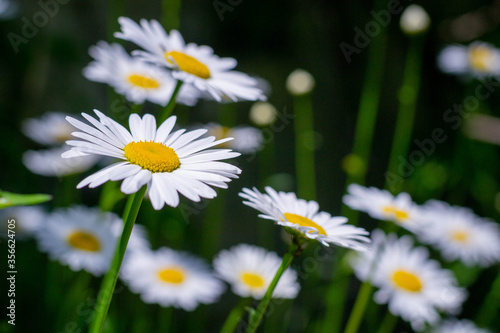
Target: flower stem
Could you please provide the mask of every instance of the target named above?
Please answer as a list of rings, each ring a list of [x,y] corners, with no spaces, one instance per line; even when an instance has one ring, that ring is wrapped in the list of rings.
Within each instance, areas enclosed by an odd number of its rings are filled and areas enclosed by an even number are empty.
[[[491,322],[497,316],[500,305],[499,298],[500,300],[500,272],[492,284],[491,288],[483,302],[481,307],[477,313],[475,323],[480,326],[485,326]]]
[[[180,15],[179,15],[181,4],[181,0],[162,0],[162,24],[165,28],[168,31],[172,29],[179,29],[180,23]]]
[[[239,322],[240,322],[241,318],[245,312],[247,306],[249,306],[251,301],[251,298],[241,298],[237,306],[233,308],[233,309],[228,316],[222,327],[220,331],[220,333],[230,333],[234,332],[237,327]]]
[[[181,87],[183,83],[184,82],[179,80],[178,82],[177,80],[176,86],[168,103],[161,111],[159,117],[159,123],[163,123],[171,114],[176,104],[176,99]]]
[[[344,333],[354,333],[358,332],[358,328],[360,324],[365,310],[371,295],[373,286],[370,283],[365,281],[361,286],[356,299],[354,306],[352,310],[345,329]]]
[[[91,324],[90,323],[89,333],[100,333],[102,331],[117,280],[118,275],[132,230],[145,193],[147,187],[143,186],[139,191],[129,196],[123,215],[124,227],[119,241],[116,248],[115,253],[110,269],[106,274],[101,285]]]
[[[378,332],[381,333],[393,332],[395,326],[397,322],[397,318],[388,311],[387,312],[387,313],[383,320]]]
[[[271,283],[268,288],[266,293],[260,302],[255,312],[251,313],[249,320],[249,324],[245,332],[247,333],[251,333],[255,332],[259,325],[272,297],[273,292],[280,279],[282,275],[291,263],[293,259],[296,255],[296,251],[300,248],[300,244],[294,241],[289,245],[287,252],[283,257],[282,262]]]

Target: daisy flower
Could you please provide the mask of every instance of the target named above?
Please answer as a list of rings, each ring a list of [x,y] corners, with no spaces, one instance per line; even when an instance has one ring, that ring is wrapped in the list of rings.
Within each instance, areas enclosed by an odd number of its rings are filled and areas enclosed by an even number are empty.
[[[81,173],[88,170],[96,164],[100,159],[100,157],[96,155],[80,156],[70,160],[62,158],[61,155],[70,148],[65,145],[65,146],[43,150],[38,150],[36,151],[30,150],[24,153],[22,157],[23,163],[30,171],[36,174],[49,177],[59,177]]]
[[[239,195],[245,199],[244,204],[253,208],[263,213],[259,217],[271,220],[277,224],[297,231],[308,238],[316,240],[326,246],[333,244],[352,249],[362,251],[366,249],[370,239],[364,236],[368,234],[367,230],[346,224],[348,218],[342,217],[333,217],[328,213],[320,211],[318,203],[314,201],[306,201],[302,199],[298,199],[294,193],[276,192],[272,187],[266,187],[266,194],[261,193],[255,188],[251,190],[245,187]]]
[[[457,287],[457,282],[452,272],[441,268],[438,262],[429,259],[428,249],[421,247],[413,248],[413,240],[408,236],[404,236],[398,239],[393,233],[381,240],[377,240],[378,248],[359,255],[351,264],[358,277],[366,277],[365,267],[373,267],[371,284],[380,289],[374,295],[375,302],[382,304],[388,304],[389,310],[393,315],[399,316],[406,321],[410,322],[414,330],[420,331],[424,328],[426,323],[434,324],[440,319],[439,311],[454,313],[460,310],[461,305],[466,297],[466,292],[461,288]],[[380,237],[379,233],[374,233],[375,237]],[[376,256],[372,255],[374,251],[378,252]],[[372,266],[374,258],[376,258],[376,263]],[[358,273],[360,267],[364,271]]]
[[[166,204],[175,207],[179,204],[179,192],[191,200],[197,202],[204,198],[214,198],[218,194],[211,187],[228,188],[226,183],[241,173],[240,169],[230,164],[218,161],[235,157],[241,154],[225,149],[207,149],[228,141],[232,138],[215,141],[214,137],[197,139],[207,132],[202,129],[185,133],[184,129],[172,131],[176,121],[176,116],[169,117],[157,130],[155,118],[149,114],[142,116],[131,114],[129,120],[130,132],[113,120],[98,111],[94,110],[100,121],[84,113],[82,115],[93,127],[71,117],[66,118],[70,123],[81,131],[72,134],[82,140],[71,140],[66,143],[73,147],[62,155],[65,158],[94,154],[114,157],[123,160],[109,166],[86,178],[78,184],[77,189],[86,186],[94,188],[110,180],[115,181],[122,180],[121,191],[126,194],[136,193],[144,185],[148,186],[150,199],[154,209],[159,210]]]
[[[13,219],[15,220],[15,235],[16,239],[25,239],[33,236],[40,226],[46,221],[47,214],[44,209],[38,206],[18,206],[4,209],[0,211],[1,221],[2,219],[1,228],[1,233],[3,237],[8,235],[7,221]]]
[[[223,96],[235,101],[240,100],[248,100],[252,101],[265,99],[264,95],[257,85],[257,80],[243,73],[231,70],[238,64],[234,58],[220,58],[213,53],[213,49],[206,45],[199,46],[193,43],[185,44],[184,39],[178,31],[172,30],[168,35],[161,25],[155,20],[148,21],[144,19],[140,21],[140,25],[125,17],[120,17],[121,32],[115,33],[115,37],[130,41],[143,48],[146,51],[138,50],[131,53],[148,62],[157,64],[172,69],[172,76],[176,79],[192,85],[201,91],[209,94],[216,100],[220,102]]]
[[[221,139],[229,137],[234,139],[224,144],[224,146],[244,154],[249,154],[254,153],[260,150],[263,142],[263,136],[260,130],[254,127],[246,126],[226,127],[216,123],[210,123],[202,126],[207,129],[207,135],[211,135],[216,137],[216,139]]]
[[[276,253],[268,251],[262,248],[245,244],[241,244],[230,249],[221,251],[214,259],[213,263],[215,271],[220,277],[231,285],[234,293],[242,297],[252,297],[255,299],[261,299],[266,292],[277,271],[281,264],[282,260]],[[300,289],[300,286],[297,281],[297,273],[293,270],[288,268],[281,277],[273,293],[273,298],[281,298],[292,299],[296,297]]]
[[[34,118],[27,119],[22,122],[22,131],[27,137],[40,144],[48,146],[55,145],[61,145],[65,143],[65,141],[71,139],[71,132],[73,131],[73,127],[64,119],[69,115],[61,112],[47,112],[38,119]]]
[[[431,330],[431,333],[489,333],[489,331],[476,327],[474,323],[469,320],[465,319],[460,320],[456,319],[447,319],[441,323],[438,327]]]
[[[440,53],[437,60],[438,66],[444,73],[450,74],[481,77],[500,74],[500,50],[499,50],[490,44],[482,42],[475,42],[467,46],[455,45],[445,47]]]
[[[123,280],[133,292],[140,294],[142,300],[146,303],[156,303],[164,307],[172,306],[190,311],[194,310],[199,304],[207,304],[214,303],[225,290],[224,284],[214,276],[206,263],[200,259],[189,254],[162,247],[155,251],[134,251],[124,263],[120,275]]]
[[[146,63],[135,57],[129,56],[122,46],[118,44],[109,44],[101,40],[97,45],[90,48],[89,53],[95,60],[88,65],[83,71],[84,76],[89,80],[108,84],[114,88],[118,94],[124,95],[127,100],[137,104],[142,104],[147,100],[163,106],[167,105],[174,91],[176,85],[176,81],[167,70]],[[188,85],[181,87],[177,98],[177,102],[190,106],[195,105],[200,94],[196,89]]]
[[[50,258],[70,267],[73,271],[85,270],[97,276],[104,274],[108,269],[121,233],[123,223],[117,215],[110,213],[104,213],[97,209],[80,206],[76,206],[66,209],[59,209],[50,214],[46,220],[37,231],[36,236],[40,250],[48,253]],[[145,241],[136,239],[141,237],[141,233],[137,234],[135,225],[126,251],[131,253],[139,249],[144,249]]]
[[[479,265],[485,267],[500,262],[500,229],[498,224],[478,217],[469,209],[456,206],[451,206],[447,203],[435,200],[429,200],[422,208],[424,213],[423,217],[428,224],[426,228],[420,229],[417,235],[421,242],[432,245],[441,251],[443,258],[448,261],[461,260],[466,266]]]
[[[350,184],[347,189],[348,193],[343,198],[343,202],[352,209],[362,211],[367,213],[373,218],[381,220],[388,220],[394,222],[402,227],[412,231],[421,226],[422,222],[418,219],[419,213],[418,206],[412,201],[410,196],[406,193],[400,193],[395,197],[387,191],[378,189],[374,187],[364,187],[357,184]]]

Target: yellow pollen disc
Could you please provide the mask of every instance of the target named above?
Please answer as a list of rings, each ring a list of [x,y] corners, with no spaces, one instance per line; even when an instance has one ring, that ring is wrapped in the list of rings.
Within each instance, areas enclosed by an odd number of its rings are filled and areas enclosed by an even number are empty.
[[[284,215],[287,221],[295,224],[299,224],[299,226],[308,227],[312,227],[318,230],[318,234],[326,236],[327,235],[324,229],[320,226],[311,220],[305,217],[296,214],[288,213],[284,213]],[[308,231],[311,232],[313,231]]]
[[[100,243],[98,239],[90,233],[83,231],[75,231],[69,236],[67,240],[70,245],[75,248],[86,251],[95,252],[100,251]]]
[[[260,276],[256,274],[252,273],[244,272],[246,273],[242,273],[240,277],[243,282],[251,288],[262,288],[264,285],[264,279]]]
[[[139,142],[131,142],[124,147],[125,156],[130,163],[138,165],[154,173],[171,172],[179,168],[180,164],[179,158],[173,149],[164,145],[163,144],[151,141],[141,141]]]
[[[400,210],[392,206],[386,206],[382,209],[385,214],[394,216],[397,220],[402,221],[400,220],[405,220],[409,218],[409,214],[406,212],[402,210]]]
[[[471,67],[475,70],[483,72],[487,72],[489,69],[489,65],[491,61],[493,54],[489,47],[482,46],[474,46],[469,52],[469,62]]]
[[[463,244],[467,243],[468,237],[467,233],[463,231],[456,231],[452,233],[451,238],[453,240]]]
[[[140,75],[135,74],[128,76],[128,81],[132,84],[141,88],[148,89],[156,89],[160,87],[160,83],[158,81],[148,77]]]
[[[185,277],[185,272],[182,268],[176,267],[169,267],[158,272],[158,278],[162,281],[168,283],[175,284],[179,284],[183,282]]]
[[[420,280],[415,274],[402,270],[398,270],[393,274],[392,278],[397,287],[412,292],[419,292],[422,288],[422,284]]]
[[[174,51],[164,53],[165,58],[169,63],[174,64],[171,58],[175,61],[175,63],[179,68],[181,70],[199,77],[203,79],[207,79],[211,76],[209,68],[204,64],[193,57],[192,57],[181,52]]]

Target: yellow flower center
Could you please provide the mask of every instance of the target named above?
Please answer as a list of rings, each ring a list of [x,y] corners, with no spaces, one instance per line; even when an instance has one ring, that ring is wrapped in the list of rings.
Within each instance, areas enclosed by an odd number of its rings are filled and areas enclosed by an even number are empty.
[[[466,232],[462,231],[459,230],[452,233],[451,238],[453,240],[463,244],[467,243],[468,239],[468,236]]]
[[[254,288],[258,289],[263,287],[264,285],[264,279],[260,276],[256,274],[247,272],[245,272],[240,275],[240,280],[241,278],[242,282],[249,286],[250,288]]]
[[[160,87],[160,83],[156,80],[148,77],[136,74],[133,74],[128,77],[128,81],[132,84],[138,87],[146,89],[156,89]]]
[[[391,206],[386,206],[383,208],[383,212],[387,215],[389,215],[393,217],[399,221],[405,220],[409,218],[409,214],[405,211],[395,208],[397,207]]]
[[[87,232],[83,231],[75,231],[69,236],[67,240],[68,244],[75,248],[86,251],[92,252],[96,252],[100,250],[100,243],[98,239],[93,235]]]
[[[192,57],[181,52],[175,51],[166,52],[164,56],[167,61],[172,64],[176,64],[179,68],[181,70],[199,77],[203,79],[207,79],[211,76],[209,68],[204,64],[193,57]]]
[[[312,227],[318,230],[318,234],[323,235],[327,235],[325,230],[320,226],[311,220],[305,217],[296,214],[290,213],[284,213],[284,215],[287,221],[295,224],[299,224],[299,226],[308,227]],[[311,232],[313,231],[308,231]]]
[[[177,155],[173,149],[157,142],[149,141],[142,141],[138,142],[131,142],[124,147],[125,156],[130,163],[138,165],[154,173],[172,172],[180,167],[180,161]]]
[[[420,280],[415,274],[402,270],[398,270],[393,274],[392,279],[396,286],[402,289],[412,292],[419,292],[422,288],[422,284]]]
[[[185,277],[185,272],[182,268],[178,267],[168,267],[170,268],[163,269],[158,272],[158,277],[161,281],[172,284],[180,284],[184,281]]]
[[[488,47],[484,46],[475,46],[470,49],[469,54],[469,61],[470,65],[474,70],[482,72],[487,72],[489,69],[491,61],[493,54],[492,50]]]

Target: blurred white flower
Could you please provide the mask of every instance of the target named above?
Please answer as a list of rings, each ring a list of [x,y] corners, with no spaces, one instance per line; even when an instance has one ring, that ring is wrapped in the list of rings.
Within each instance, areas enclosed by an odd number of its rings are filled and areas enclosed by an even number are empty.
[[[438,56],[437,63],[439,68],[445,73],[463,76],[481,77],[488,76],[494,76],[500,74],[500,50],[499,50],[490,44],[482,42],[475,42],[467,46],[455,45],[445,47]]]
[[[47,217],[47,214],[44,209],[38,206],[20,206],[16,207],[11,207],[0,210],[1,223],[0,233],[4,238],[8,233],[8,225],[7,221],[13,219],[15,220],[15,228],[10,230],[15,231],[15,239],[18,240],[25,239],[33,236],[38,229],[45,221]]]
[[[278,113],[275,107],[271,104],[267,102],[256,102],[251,106],[249,118],[257,125],[260,126],[265,126],[270,125],[276,120]]]
[[[422,7],[418,5],[412,4],[407,7],[403,12],[400,19],[400,26],[403,32],[409,35],[414,35],[426,32],[430,25],[430,18],[428,14]]]
[[[489,333],[489,331],[476,327],[474,323],[469,320],[465,319],[460,320],[453,318],[455,319],[449,319],[445,320],[437,327],[432,329],[430,333]]]
[[[75,129],[64,119],[69,115],[61,112],[47,112],[39,118],[31,118],[27,119],[22,122],[22,132],[27,136],[39,144],[50,146],[51,145],[61,145],[65,143],[65,141],[72,138],[71,134]]]
[[[287,77],[286,84],[287,89],[291,95],[303,95],[311,92],[315,86],[315,81],[313,77],[310,73],[305,70],[301,69],[296,69]]]
[[[260,150],[262,145],[263,136],[260,130],[256,128],[248,126],[238,126],[229,128],[216,123],[209,123],[200,127],[201,128],[207,128],[207,136],[213,136],[218,140],[230,137],[234,139],[221,145],[221,147],[227,147],[243,154],[248,154],[256,152]]]

